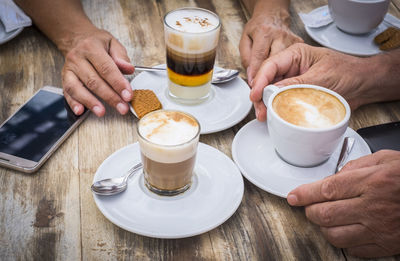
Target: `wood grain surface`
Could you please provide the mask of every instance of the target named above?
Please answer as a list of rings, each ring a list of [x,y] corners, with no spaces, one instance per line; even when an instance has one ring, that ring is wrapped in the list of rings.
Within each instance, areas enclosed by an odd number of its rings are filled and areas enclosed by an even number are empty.
[[[173,240],[155,239],[128,232],[114,225],[104,217],[95,205],[90,188],[94,174],[101,163],[113,152],[137,140],[134,126],[137,120],[130,114],[122,117],[108,106],[107,113],[102,119],[91,115],[66,141],[37,173],[28,175],[0,167],[0,260],[359,260],[334,247],[325,240],[318,228],[306,219],[303,208],[291,208],[285,200],[263,191],[245,180],[245,192],[241,205],[233,216],[220,226],[207,233],[189,238]],[[84,9],[95,25],[111,32],[126,48],[133,64],[151,66],[165,62],[165,49],[162,18],[165,13],[178,7],[195,6],[206,8],[218,14],[223,22],[217,57],[217,65],[241,70],[241,76],[246,77],[241,64],[238,46],[243,27],[249,17],[238,0],[207,0],[197,1],[171,0],[167,1],[133,0],[83,0]],[[36,27],[28,27],[14,39],[0,46],[0,122],[4,121],[22,104],[44,85],[62,86],[60,74],[64,60],[60,52]],[[400,120],[400,101],[364,106],[353,113],[350,124],[353,129]],[[202,135],[199,140],[218,149],[230,157],[232,140],[240,128],[254,118],[253,110],[242,122],[231,128],[214,134]],[[298,12],[307,12],[328,2],[323,0],[293,0],[291,6],[292,30],[304,39],[306,43],[318,46],[305,32],[303,24],[299,19]],[[400,18],[400,0],[394,0],[389,12]],[[399,256],[381,260],[400,260]]]

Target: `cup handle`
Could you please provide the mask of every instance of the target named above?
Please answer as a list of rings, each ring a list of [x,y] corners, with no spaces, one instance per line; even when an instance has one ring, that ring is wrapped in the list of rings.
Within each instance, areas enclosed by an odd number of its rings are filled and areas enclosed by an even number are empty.
[[[265,105],[266,106],[268,105],[268,101],[271,95],[279,90],[279,87],[278,87],[274,85],[269,85],[265,87],[263,91],[263,96],[262,98]]]

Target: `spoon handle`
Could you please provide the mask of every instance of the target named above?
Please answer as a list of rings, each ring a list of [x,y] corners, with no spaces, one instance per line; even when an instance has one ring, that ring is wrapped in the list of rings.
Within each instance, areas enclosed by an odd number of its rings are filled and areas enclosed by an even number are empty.
[[[343,143],[342,147],[338,161],[335,171],[335,173],[336,173],[342,169],[349,154],[353,147],[355,140],[354,138],[350,137],[345,137]]]
[[[129,180],[132,176],[138,169],[142,168],[142,164],[141,162],[135,165],[130,169],[129,169],[125,178],[125,180]]]
[[[152,67],[140,66],[136,66],[138,65],[134,66],[135,68],[135,70],[144,71],[166,71],[166,69],[164,68],[156,68]]]

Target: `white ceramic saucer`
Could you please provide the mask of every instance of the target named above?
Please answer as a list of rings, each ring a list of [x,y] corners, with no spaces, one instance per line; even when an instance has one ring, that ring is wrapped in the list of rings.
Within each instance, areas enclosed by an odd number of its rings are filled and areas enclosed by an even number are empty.
[[[171,197],[162,197],[151,192],[145,187],[143,176],[140,172],[131,178],[127,190],[120,194],[112,196],[100,196],[93,194],[96,205],[106,218],[116,225],[128,231],[146,236],[158,238],[182,238],[197,235],[211,230],[223,223],[235,212],[242,200],[244,190],[243,179],[236,165],[225,154],[210,146],[199,143],[195,173],[192,186],[189,190],[177,196]],[[120,176],[132,166],[140,161],[140,151],[138,142],[123,148],[110,155],[99,167],[94,177],[94,181],[106,178]]]
[[[377,54],[381,52],[378,46],[374,43],[373,39],[380,33],[385,30],[390,26],[387,22],[383,21],[377,28],[370,32],[366,34],[358,35],[354,35],[346,33],[338,29],[334,22],[322,27],[318,28],[311,28],[305,25],[305,30],[311,38],[323,46],[345,53],[354,55],[363,56],[369,56]],[[387,13],[385,19],[396,19],[391,15]],[[327,8],[327,6],[323,6],[318,8],[311,11],[311,14],[319,9],[323,8]]]
[[[7,33],[5,30],[5,28],[2,22],[0,20],[0,44],[2,44],[12,39],[18,35],[20,33],[21,33],[24,28],[23,27],[19,28]]]
[[[227,129],[237,124],[247,116],[251,109],[252,104],[249,99],[250,90],[247,84],[239,77],[227,83],[214,85],[212,87],[210,98],[202,103],[195,105],[187,105],[176,103],[168,97],[167,90],[167,82],[166,73],[162,72],[142,72],[132,80],[131,85],[133,89],[148,89],[153,90],[162,104],[164,109],[171,109],[185,111],[195,116],[200,123],[201,127],[201,134],[207,134],[216,132]],[[165,68],[165,64],[156,66]],[[130,111],[133,111],[132,106]]]
[[[235,162],[245,177],[252,183],[258,187],[272,194],[282,197],[286,197],[289,192],[300,185],[313,182],[335,173],[334,172],[336,165],[340,153],[341,143],[328,161],[316,167],[308,168],[295,167],[283,161],[277,156],[269,138],[267,123],[253,120],[241,128],[234,138],[232,145],[232,155]],[[344,136],[355,137],[355,144],[347,160],[352,160],[371,153],[369,148],[365,141],[351,128],[347,128]]]

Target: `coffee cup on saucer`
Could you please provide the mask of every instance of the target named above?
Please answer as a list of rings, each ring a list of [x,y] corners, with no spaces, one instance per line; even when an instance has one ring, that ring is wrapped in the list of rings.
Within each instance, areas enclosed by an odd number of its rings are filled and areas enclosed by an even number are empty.
[[[328,0],[328,4],[331,15],[337,27],[341,30],[347,33],[354,34],[364,34],[369,32],[376,28],[383,20],[388,10],[388,7],[390,3],[390,0]]]
[[[263,101],[267,108],[267,125],[271,141],[279,157],[290,164],[301,167],[311,167],[316,166],[328,160],[331,155],[339,144],[347,128],[351,112],[350,108],[346,100],[334,91],[319,86],[303,84],[298,84],[279,88],[273,85],[269,85],[263,89]]]

